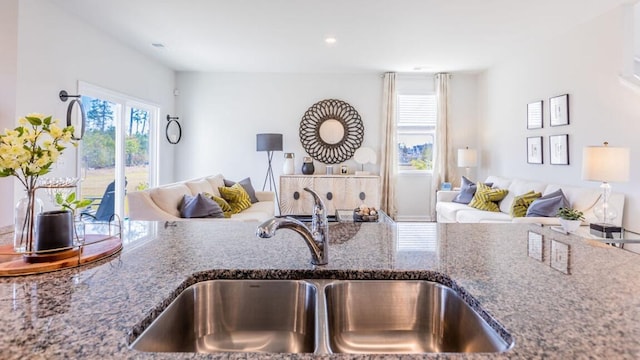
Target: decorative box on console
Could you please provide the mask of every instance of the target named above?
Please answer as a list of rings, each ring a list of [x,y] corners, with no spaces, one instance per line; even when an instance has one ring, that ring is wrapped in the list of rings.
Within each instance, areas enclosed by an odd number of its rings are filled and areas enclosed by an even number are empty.
[[[606,224],[590,223],[590,234],[603,238],[612,239],[622,239],[622,227]]]

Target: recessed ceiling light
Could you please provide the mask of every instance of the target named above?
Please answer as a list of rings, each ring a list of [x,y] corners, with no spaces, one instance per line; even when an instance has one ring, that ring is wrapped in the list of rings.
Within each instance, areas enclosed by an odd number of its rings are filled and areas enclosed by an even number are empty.
[[[335,44],[337,41],[338,40],[334,37],[329,36],[324,39],[325,43],[330,44]]]
[[[152,43],[151,45],[156,48],[164,48],[164,45],[161,43]]]

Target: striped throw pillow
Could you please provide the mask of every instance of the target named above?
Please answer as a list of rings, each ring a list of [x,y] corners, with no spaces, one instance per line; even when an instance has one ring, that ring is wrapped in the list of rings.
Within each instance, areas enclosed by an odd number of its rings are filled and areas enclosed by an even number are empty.
[[[510,210],[510,215],[513,217],[524,217],[526,214],[529,207],[533,201],[541,197],[543,195],[539,192],[536,192],[532,190],[526,193],[515,197]]]
[[[251,203],[250,197],[243,187],[238,183],[237,183],[230,187],[219,187],[218,189],[220,193],[222,198],[228,202],[231,207],[231,211],[234,215],[250,207]]]
[[[503,199],[507,195],[508,191],[507,189],[502,189],[492,188],[482,183],[477,183],[477,190],[473,198],[468,206],[482,210],[495,212],[499,212],[500,210],[497,202]]]
[[[225,217],[228,218],[232,213],[232,209],[228,202],[224,199],[221,197],[212,194],[208,192],[204,192],[203,195],[210,198],[216,202],[219,205],[223,212]]]

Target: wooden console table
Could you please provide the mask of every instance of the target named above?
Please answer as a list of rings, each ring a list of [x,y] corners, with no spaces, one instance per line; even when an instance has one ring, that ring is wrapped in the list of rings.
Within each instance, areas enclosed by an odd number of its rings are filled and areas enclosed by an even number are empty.
[[[282,175],[280,179],[280,203],[282,215],[293,215],[312,214],[313,200],[311,194],[303,190],[306,187],[315,190],[320,196],[327,208],[327,214],[335,214],[335,209],[353,209],[358,207],[362,204],[379,209],[380,205],[380,177],[376,175]]]

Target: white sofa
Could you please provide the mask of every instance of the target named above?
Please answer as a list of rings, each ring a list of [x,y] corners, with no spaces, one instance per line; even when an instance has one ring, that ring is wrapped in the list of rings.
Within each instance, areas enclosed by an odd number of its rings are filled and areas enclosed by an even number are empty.
[[[129,219],[134,220],[154,220],[167,221],[190,220],[180,217],[180,212],[178,208],[184,195],[196,195],[205,191],[220,197],[218,187],[225,187],[223,175],[218,175],[188,180],[169,184],[141,191],[134,191],[127,194],[129,210]],[[275,193],[266,191],[256,191],[255,194],[258,201],[245,210],[226,219],[205,219],[208,220],[221,220],[256,221],[260,222],[265,221],[273,217],[275,212]]]
[[[511,218],[510,209],[515,197],[531,191],[540,192],[545,195],[561,189],[572,207],[584,213],[585,223],[598,222],[593,210],[602,193],[601,188],[589,188],[548,183],[517,179],[512,179],[496,176],[489,176],[484,182],[493,184],[494,188],[508,189],[508,193],[503,200],[499,202],[500,212],[495,212],[479,210],[463,204],[451,202],[460,191],[438,191],[436,201],[437,221],[445,223],[503,223],[507,222],[534,223],[553,225],[558,225],[560,220],[556,217],[519,217]],[[624,194],[612,193],[608,205],[616,209],[617,217],[611,221],[614,225],[621,226],[624,205]]]

